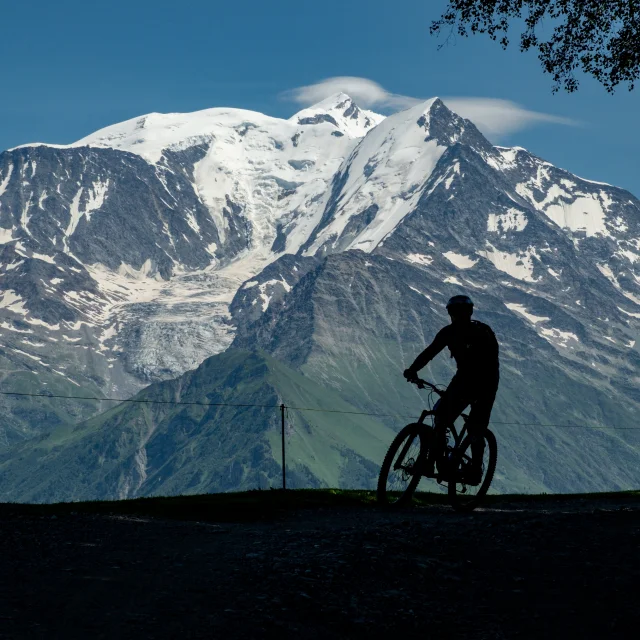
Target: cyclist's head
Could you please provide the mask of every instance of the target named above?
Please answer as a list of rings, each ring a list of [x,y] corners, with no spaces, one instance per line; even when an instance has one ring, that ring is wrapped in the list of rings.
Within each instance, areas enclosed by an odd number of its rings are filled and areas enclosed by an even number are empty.
[[[469,296],[465,295],[456,295],[449,299],[446,307],[453,323],[454,322],[460,320],[468,320],[471,318],[473,311],[473,302]]]

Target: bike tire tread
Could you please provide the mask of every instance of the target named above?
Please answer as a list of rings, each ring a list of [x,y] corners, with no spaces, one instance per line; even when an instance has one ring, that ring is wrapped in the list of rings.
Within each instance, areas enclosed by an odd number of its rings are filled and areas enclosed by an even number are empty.
[[[417,487],[421,479],[421,475],[414,476],[408,486],[404,493],[397,501],[390,503],[387,498],[386,484],[390,468],[397,451],[406,439],[408,433],[415,431],[420,440],[420,455],[423,455],[423,448],[425,445],[422,432],[424,426],[418,423],[410,423],[403,428],[396,436],[389,447],[383,461],[378,481],[377,490],[377,499],[378,503],[384,506],[394,508],[404,506],[410,502]]]

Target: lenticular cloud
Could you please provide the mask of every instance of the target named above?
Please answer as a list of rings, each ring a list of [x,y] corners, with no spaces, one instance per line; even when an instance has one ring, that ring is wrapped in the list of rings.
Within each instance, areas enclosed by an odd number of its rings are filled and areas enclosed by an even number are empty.
[[[504,136],[541,123],[572,125],[577,124],[571,119],[529,110],[509,100],[472,97],[451,97],[442,99],[451,109],[463,117],[472,121],[486,136],[495,141]],[[292,89],[283,93],[282,97],[303,106],[315,104],[336,93],[343,92],[350,96],[363,107],[392,111],[405,110],[424,100],[390,92],[376,82],[367,78],[348,76],[342,76],[325,79],[317,83]]]
[[[572,125],[576,123],[570,119],[529,110],[511,101],[499,99],[467,97],[443,98],[449,108],[461,116],[470,120],[489,138],[494,139],[523,129],[538,123],[548,123],[568,125]]]
[[[369,108],[374,106],[396,110],[407,108],[423,101],[412,97],[390,93],[379,84],[371,80],[359,77],[344,76],[326,79],[314,84],[296,88],[284,93],[283,97],[304,106],[310,106],[336,93],[343,92],[349,95],[362,107]]]

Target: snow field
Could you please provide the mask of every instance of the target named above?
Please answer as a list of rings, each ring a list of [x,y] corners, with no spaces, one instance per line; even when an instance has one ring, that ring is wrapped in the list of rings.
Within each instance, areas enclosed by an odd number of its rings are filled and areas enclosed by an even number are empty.
[[[312,256],[325,242],[330,242],[333,237],[340,237],[351,218],[375,204],[379,209],[374,219],[346,248],[370,252],[391,233],[407,214],[414,209],[422,193],[421,187],[425,184],[446,148],[437,144],[434,140],[426,140],[425,129],[417,124],[422,116],[427,116],[436,99],[432,99],[407,110],[388,117],[370,131],[359,143],[349,158],[345,160],[339,171],[342,176],[348,172],[348,178],[340,193],[340,202],[332,220],[320,233],[305,253]]]

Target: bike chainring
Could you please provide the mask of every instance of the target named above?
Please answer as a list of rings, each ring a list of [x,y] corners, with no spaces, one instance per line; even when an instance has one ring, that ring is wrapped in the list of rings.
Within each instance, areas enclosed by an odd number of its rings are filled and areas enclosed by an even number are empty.
[[[414,458],[409,458],[406,463],[407,464],[401,466],[402,472],[402,479],[406,482],[412,478],[414,474],[414,470],[415,460]]]

